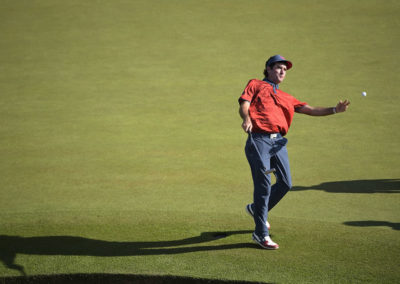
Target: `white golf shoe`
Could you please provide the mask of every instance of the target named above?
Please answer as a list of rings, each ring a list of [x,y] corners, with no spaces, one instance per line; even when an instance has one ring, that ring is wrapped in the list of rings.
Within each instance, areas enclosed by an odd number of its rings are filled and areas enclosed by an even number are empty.
[[[262,238],[258,236],[257,236],[254,232],[252,236],[254,242],[255,242],[261,246],[262,248],[271,250],[275,250],[279,248],[279,245],[271,240],[270,236],[266,236]]]

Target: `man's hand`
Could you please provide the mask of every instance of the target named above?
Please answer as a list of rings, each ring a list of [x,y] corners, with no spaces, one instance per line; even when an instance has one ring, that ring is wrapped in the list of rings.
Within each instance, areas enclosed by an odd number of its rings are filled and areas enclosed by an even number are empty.
[[[350,101],[346,100],[342,101],[340,100],[336,106],[336,111],[337,113],[344,112],[346,111],[350,103]]]
[[[250,102],[248,101],[243,101],[240,106],[239,111],[239,113],[241,117],[243,120],[242,126],[243,130],[247,133],[252,131],[252,124],[249,113]]]
[[[252,123],[249,117],[248,117],[244,119],[242,125],[243,130],[247,133],[252,131]]]

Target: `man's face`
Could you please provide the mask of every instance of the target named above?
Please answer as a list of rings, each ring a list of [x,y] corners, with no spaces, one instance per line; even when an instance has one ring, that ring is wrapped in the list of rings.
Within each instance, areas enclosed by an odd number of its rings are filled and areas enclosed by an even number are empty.
[[[271,69],[269,66],[267,67],[268,77],[267,79],[276,84],[280,84],[284,79],[286,75],[287,67],[285,63],[281,63],[277,62]]]

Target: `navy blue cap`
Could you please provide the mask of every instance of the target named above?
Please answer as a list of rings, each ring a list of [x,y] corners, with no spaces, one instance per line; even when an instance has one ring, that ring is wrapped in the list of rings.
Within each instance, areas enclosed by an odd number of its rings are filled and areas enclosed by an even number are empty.
[[[293,63],[292,65],[291,61],[285,59],[283,56],[279,55],[275,55],[271,57],[270,57],[266,63],[266,67],[269,66],[270,66],[274,63],[279,62],[284,62],[286,65],[288,71],[291,67],[292,69]]]

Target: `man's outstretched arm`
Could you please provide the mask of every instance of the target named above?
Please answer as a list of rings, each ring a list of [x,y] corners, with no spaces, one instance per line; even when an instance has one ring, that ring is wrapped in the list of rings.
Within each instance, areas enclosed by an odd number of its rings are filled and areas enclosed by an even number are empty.
[[[339,101],[336,107],[314,107],[307,105],[305,105],[296,109],[296,112],[313,116],[324,116],[342,112],[346,111],[350,103],[347,99],[343,101]]]

